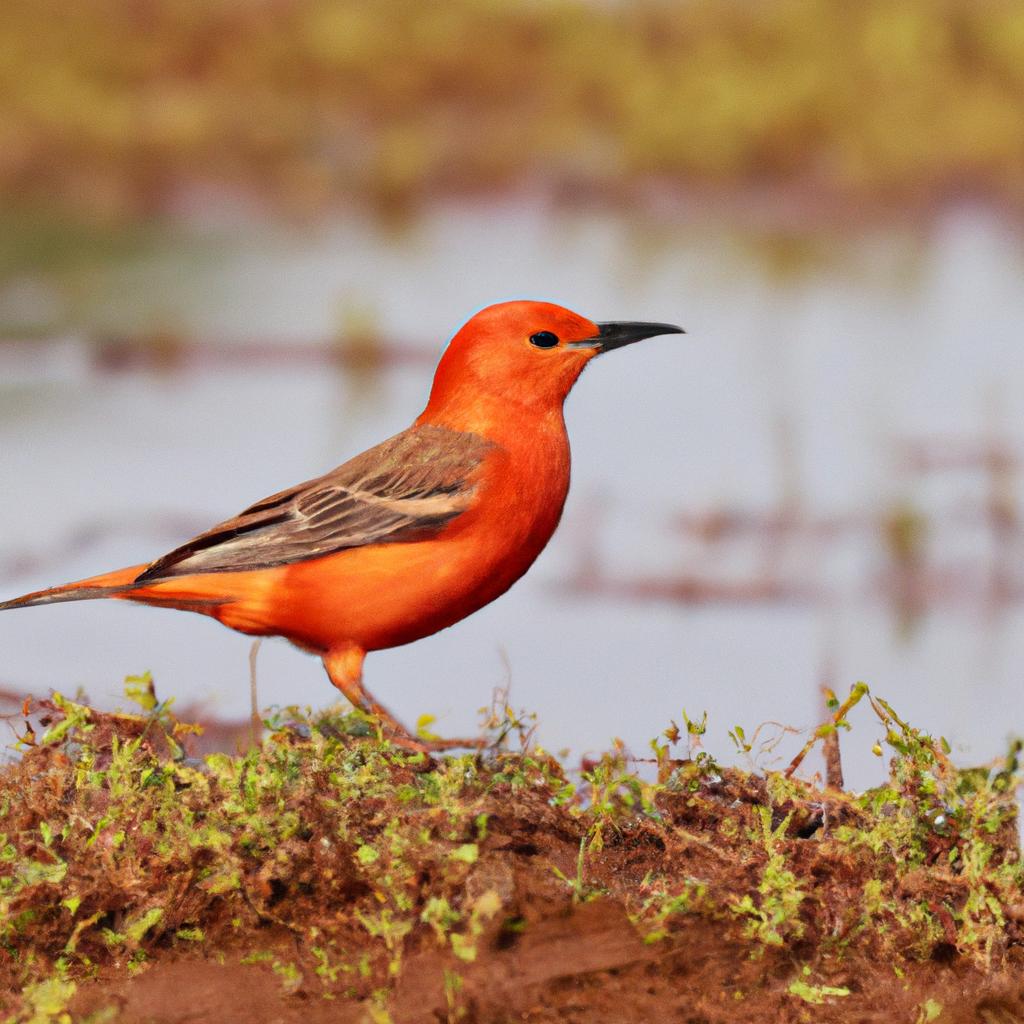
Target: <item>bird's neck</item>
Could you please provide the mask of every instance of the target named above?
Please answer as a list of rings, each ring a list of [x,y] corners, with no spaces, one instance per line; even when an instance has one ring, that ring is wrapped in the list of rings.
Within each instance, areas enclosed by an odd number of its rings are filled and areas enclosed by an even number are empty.
[[[562,402],[520,405],[504,395],[499,396],[477,391],[456,391],[440,396],[435,393],[421,415],[416,419],[416,424],[432,424],[463,432],[474,433],[507,448],[516,448],[525,443],[535,443],[541,438],[560,441],[566,437]]]

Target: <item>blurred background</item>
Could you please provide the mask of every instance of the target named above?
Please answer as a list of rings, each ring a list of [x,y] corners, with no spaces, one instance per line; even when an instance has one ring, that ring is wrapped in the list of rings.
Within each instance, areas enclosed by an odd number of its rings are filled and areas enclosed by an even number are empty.
[[[529,576],[482,613],[411,647],[371,656],[367,684],[409,722],[426,712],[450,735],[471,730],[495,686],[538,715],[540,741],[576,756],[606,748],[614,735],[637,753],[680,712],[709,712],[708,749],[725,760],[791,755],[801,738],[769,724],[748,752],[734,750],[726,733],[737,724],[779,723],[807,729],[822,718],[822,685],[844,694],[858,679],[916,724],[947,737],[961,763],[1002,753],[1009,734],[1024,727],[1024,4],[1020,0],[7,0],[0,20],[0,591],[4,597],[151,558],[260,497],[315,475],[404,427],[420,409],[446,338],[479,307],[509,298],[543,298],[596,318],[676,321],[688,329],[600,360],[567,403],[575,479],[560,531]],[[124,674],[153,670],[159,694],[241,718],[247,713],[249,640],[201,617],[108,603],[70,604],[0,616],[0,688],[11,695],[82,689],[98,704],[117,704]],[[278,641],[264,644],[259,663],[260,703],[324,705],[334,698],[318,663]],[[865,786],[883,774],[869,750],[879,729],[861,709],[844,745],[848,781]]]

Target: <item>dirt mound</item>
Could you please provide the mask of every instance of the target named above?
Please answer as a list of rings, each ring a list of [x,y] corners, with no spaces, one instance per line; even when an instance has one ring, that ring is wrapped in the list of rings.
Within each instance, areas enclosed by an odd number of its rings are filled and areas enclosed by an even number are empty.
[[[1017,839],[1015,754],[992,768],[957,771],[937,744],[878,704],[894,754],[890,784],[860,796],[816,788],[781,774],[760,775],[722,767],[701,751],[677,760],[666,743],[656,749],[658,781],[645,781],[619,752],[585,767],[576,779],[542,751],[429,760],[380,741],[357,716],[278,716],[261,746],[237,756],[188,757],[191,730],[155,703],[141,716],[106,715],[58,697],[37,709],[23,756],[0,775],[0,934],[9,955],[0,959],[0,1003],[12,1022],[264,1022],[645,1021],[1024,1021],[1024,901]]]

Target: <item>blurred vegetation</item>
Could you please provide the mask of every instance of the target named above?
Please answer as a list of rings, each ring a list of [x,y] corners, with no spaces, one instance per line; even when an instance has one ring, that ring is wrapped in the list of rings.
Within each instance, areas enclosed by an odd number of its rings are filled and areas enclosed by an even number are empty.
[[[665,187],[795,187],[804,198],[926,206],[968,192],[1019,205],[1024,197],[1024,7],[1018,0],[846,0],[598,4],[567,1],[510,4],[487,0],[365,2],[361,0],[90,0],[6,0],[0,29],[0,196],[6,202],[55,204],[92,218],[160,213],[211,194],[244,192],[287,212],[308,213],[343,199],[399,210],[429,196],[526,187],[543,187],[560,198],[628,198],[643,189]]]

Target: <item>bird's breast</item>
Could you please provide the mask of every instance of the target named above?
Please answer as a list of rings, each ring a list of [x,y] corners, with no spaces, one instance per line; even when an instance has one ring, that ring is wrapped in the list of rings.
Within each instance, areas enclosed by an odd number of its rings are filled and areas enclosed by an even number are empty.
[[[496,443],[493,452],[481,465],[478,488],[472,508],[464,520],[453,523],[452,536],[463,530],[472,535],[483,548],[491,548],[497,557],[514,559],[516,552],[531,563],[550,538],[560,519],[568,491],[570,476],[570,452],[561,417],[550,429],[525,431]]]

